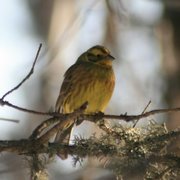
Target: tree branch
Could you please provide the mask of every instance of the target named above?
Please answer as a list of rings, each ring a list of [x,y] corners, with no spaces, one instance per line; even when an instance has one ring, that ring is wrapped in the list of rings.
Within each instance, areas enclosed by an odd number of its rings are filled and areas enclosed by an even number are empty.
[[[33,74],[35,65],[37,61],[40,51],[41,50],[42,44],[40,44],[37,52],[32,66],[30,70],[30,71],[22,81],[16,86],[3,95],[1,99],[2,100],[8,95],[19,88],[27,79],[29,79],[32,74]]]
[[[79,115],[79,119],[81,119],[91,121],[95,121],[103,118],[110,119],[122,120],[128,122],[136,120],[140,120],[141,119],[146,118],[153,115],[167,113],[180,112],[180,108],[178,107],[176,108],[158,109],[153,110],[143,113],[145,114],[133,115],[122,114],[120,115],[113,115],[100,113],[92,114],[83,114]],[[4,101],[1,97],[0,100],[0,105],[3,106],[5,105],[15,109],[18,110],[28,113],[29,113],[37,115],[50,116],[56,118],[66,119],[66,115],[67,117],[70,113],[65,114],[54,112],[45,112],[28,109],[21,107],[15,105],[8,102],[9,101]]]

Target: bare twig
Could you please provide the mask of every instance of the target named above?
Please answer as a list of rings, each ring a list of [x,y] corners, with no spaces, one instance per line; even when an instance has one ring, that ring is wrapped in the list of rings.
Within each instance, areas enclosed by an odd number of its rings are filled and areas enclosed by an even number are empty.
[[[32,74],[33,74],[35,65],[37,61],[39,55],[42,45],[43,44],[40,44],[36,55],[32,66],[30,70],[30,71],[22,81],[16,86],[3,95],[1,99],[4,100],[5,97],[11,93],[16,90],[28,79],[29,79]]]
[[[144,114],[151,103],[151,99],[146,106],[141,114]],[[133,128],[136,126],[139,120],[136,120],[133,126]]]
[[[144,109],[142,113],[143,114],[144,114],[151,103],[151,100],[150,100]]]
[[[14,119],[4,118],[0,117],[0,120],[9,122],[18,123],[19,123],[19,120]]]
[[[54,113],[48,112],[44,112],[28,109],[24,108],[13,104],[7,101],[4,101],[1,97],[0,101],[0,105],[2,106],[6,105],[7,106],[23,112],[30,113],[38,115],[53,116]]]
[[[179,108],[175,108],[161,109],[157,109],[150,111],[147,112],[143,114],[137,115],[110,115],[102,114],[88,115],[82,114],[80,117],[80,118],[85,119],[91,121],[97,120],[99,117],[99,119],[103,118],[110,119],[123,120],[127,122],[128,122],[141,119],[154,115],[159,114],[167,113],[180,112],[180,108],[178,107]]]

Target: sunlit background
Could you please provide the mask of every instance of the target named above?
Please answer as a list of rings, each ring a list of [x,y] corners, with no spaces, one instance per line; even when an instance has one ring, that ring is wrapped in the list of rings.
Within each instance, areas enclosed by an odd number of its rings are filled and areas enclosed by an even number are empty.
[[[173,107],[180,106],[180,90],[179,41],[179,24],[178,20],[180,5],[175,0],[171,1],[149,0],[116,0],[112,1],[108,0],[91,0],[87,1],[81,0],[7,0],[0,4],[0,82],[1,86],[0,91],[1,96],[23,79],[30,69],[40,42],[43,46],[34,73],[26,83],[6,98],[10,102],[20,106],[41,111],[48,111],[54,107],[61,83],[63,79],[63,75],[67,68],[74,63],[80,54],[92,46],[98,44],[106,46],[116,58],[114,62],[114,68],[116,76],[116,87],[112,98],[106,112],[112,114],[138,114],[142,113],[149,101],[151,102],[147,110],[158,108]],[[18,124],[5,121],[1,121],[0,132],[1,140],[16,139],[27,138],[38,124],[44,120],[43,116],[32,115],[18,111],[8,107],[0,107],[0,118],[7,118],[21,120]],[[27,166],[22,158],[11,154],[2,153],[0,159],[0,179],[28,179],[29,172]],[[50,179],[72,179],[80,176],[79,172],[81,168],[72,166],[72,157],[65,161],[61,161],[58,157],[49,167],[49,173]],[[168,128],[172,129],[178,126],[178,115],[160,115],[139,121],[137,126],[146,126],[149,120],[153,119],[161,123],[167,121]],[[93,123],[84,123],[79,127],[75,129],[74,134],[86,137],[99,130]],[[87,160],[83,163],[92,169],[84,171],[83,175],[97,171],[97,176],[101,174],[100,170],[92,170],[94,162]],[[122,123],[126,126],[132,126],[132,123]],[[110,125],[122,122],[115,122]],[[96,176],[94,172],[92,178]]]

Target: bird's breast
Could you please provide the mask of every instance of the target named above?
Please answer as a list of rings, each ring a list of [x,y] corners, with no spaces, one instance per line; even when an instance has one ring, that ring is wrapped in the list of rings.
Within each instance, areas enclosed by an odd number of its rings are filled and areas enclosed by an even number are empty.
[[[112,95],[114,87],[115,81],[114,73],[112,69],[98,69],[92,68],[94,69],[86,69],[86,71],[78,71],[79,75],[74,78],[74,80],[71,91],[66,99],[64,103],[64,109],[66,113],[72,112],[79,107],[85,102],[87,101],[88,102],[88,106],[86,110],[86,113],[94,113],[100,111],[104,111]]]

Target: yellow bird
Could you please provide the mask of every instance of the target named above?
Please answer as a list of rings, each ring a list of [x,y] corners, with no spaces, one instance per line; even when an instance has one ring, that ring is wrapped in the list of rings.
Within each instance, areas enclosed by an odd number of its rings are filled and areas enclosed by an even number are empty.
[[[115,77],[114,72],[112,66],[112,61],[114,58],[110,53],[110,51],[104,47],[99,45],[97,45],[84,52],[77,60],[66,72],[64,78],[56,104],[56,112],[66,113],[70,113],[72,112],[86,102],[88,102],[88,106],[85,112],[87,114],[92,114],[100,111],[104,112],[109,102],[113,92],[115,84]],[[72,128],[74,124],[74,119],[70,122],[68,121],[64,126],[63,131],[61,130],[57,133],[55,141],[58,142],[69,143],[70,135]]]

